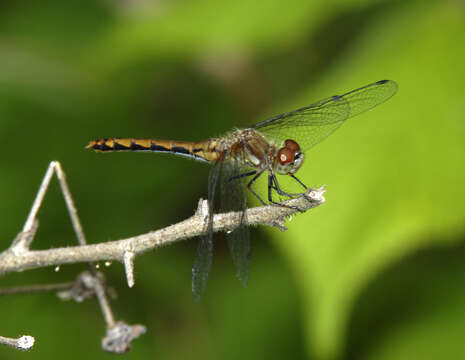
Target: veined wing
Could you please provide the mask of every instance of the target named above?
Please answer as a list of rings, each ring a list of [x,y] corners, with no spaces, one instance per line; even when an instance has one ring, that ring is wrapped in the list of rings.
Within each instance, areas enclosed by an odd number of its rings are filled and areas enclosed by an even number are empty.
[[[208,183],[208,216],[205,225],[205,234],[200,237],[197,252],[192,270],[192,289],[194,300],[199,301],[202,295],[205,290],[211,268],[213,255],[213,222],[214,208],[215,194],[219,175],[221,171],[222,163],[220,162],[216,162],[210,172]]]
[[[250,269],[250,232],[248,226],[246,207],[246,186],[244,174],[245,170],[241,165],[242,162],[239,159],[235,158],[226,162],[223,166],[221,180],[221,208],[222,212],[235,212],[239,225],[233,230],[227,233],[226,236],[234,264],[235,264],[237,276],[243,286],[247,285]]]
[[[265,136],[273,140],[283,141],[287,139],[292,139],[298,143],[303,150],[308,150],[323,140],[343,124],[345,120],[368,110],[386,101],[396,93],[397,89],[397,84],[391,80],[381,80],[376,82],[340,95],[336,95],[318,102],[306,107],[300,108],[290,112],[282,114],[259,123],[252,127],[257,130]]]

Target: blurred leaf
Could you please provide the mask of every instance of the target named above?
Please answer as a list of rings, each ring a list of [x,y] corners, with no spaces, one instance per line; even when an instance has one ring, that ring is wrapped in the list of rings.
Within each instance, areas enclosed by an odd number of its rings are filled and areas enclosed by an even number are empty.
[[[119,20],[113,26],[109,26],[107,34],[101,37],[100,43],[96,42],[95,53],[89,53],[89,62],[106,71],[114,71],[137,59],[153,56],[163,57],[168,54],[191,55],[202,57],[217,53],[225,53],[235,57],[265,50],[275,51],[277,47],[282,48],[291,47],[303,37],[326,21],[329,17],[345,8],[357,8],[369,1],[363,0],[350,4],[344,1],[336,1],[329,4],[323,0],[310,1],[300,0],[293,0],[284,4],[282,1],[253,2],[246,0],[241,0],[230,2],[220,2],[213,0],[202,0],[198,1],[158,2],[138,12],[130,11],[121,13]]]
[[[396,264],[373,279],[356,304],[349,330],[349,345],[346,359],[448,359],[460,359],[465,357],[465,353],[461,337],[465,330],[465,315],[463,311],[465,304],[465,293],[463,285],[463,279],[465,275],[465,248],[462,243],[460,246],[435,246],[417,253]]]
[[[464,104],[465,82],[456,74],[465,55],[465,47],[456,47],[464,38],[463,16],[452,3],[417,3],[411,7],[385,14],[382,23],[376,22],[359,43],[351,48],[317,91],[301,98],[316,100],[335,93],[340,93],[382,78],[391,78],[399,83],[399,94],[380,107],[349,122],[311,153],[299,177],[307,182],[328,184],[327,205],[296,219],[285,236],[289,241],[283,241],[282,235],[277,242],[283,249],[293,265],[305,298],[304,302],[310,352],[315,351],[320,358],[333,358],[342,351],[347,320],[354,300],[369,280],[387,265],[412,251],[429,245],[432,235],[440,242],[448,242],[448,235],[464,231],[465,203],[459,199],[465,198],[465,149]],[[437,27],[443,29],[448,35],[436,31]],[[308,101],[301,100],[296,104],[305,105]]]

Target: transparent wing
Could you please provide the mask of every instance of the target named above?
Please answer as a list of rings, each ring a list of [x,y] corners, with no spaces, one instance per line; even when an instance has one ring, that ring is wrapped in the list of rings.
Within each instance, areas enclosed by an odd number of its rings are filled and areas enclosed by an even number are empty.
[[[211,268],[213,255],[213,223],[214,207],[215,193],[219,175],[221,169],[222,163],[215,163],[209,174],[208,187],[208,216],[205,223],[206,233],[200,237],[199,243],[197,248],[197,252],[192,270],[192,289],[194,300],[199,301],[205,290]]]
[[[297,141],[303,150],[308,150],[323,140],[343,124],[345,120],[370,109],[384,102],[394,95],[397,90],[397,84],[391,80],[382,80],[357,89],[353,90],[342,95],[338,95],[325,99],[306,107],[300,108],[290,112],[282,114],[259,123],[252,127],[257,130],[265,136],[280,142],[290,138]]]
[[[242,167],[239,159],[232,159],[223,165],[221,180],[221,206],[222,212],[236,212],[239,226],[232,231],[226,234],[232,258],[236,268],[238,278],[243,286],[247,285],[250,269],[250,233],[247,220],[246,211],[246,188],[245,177],[239,176],[247,171]]]

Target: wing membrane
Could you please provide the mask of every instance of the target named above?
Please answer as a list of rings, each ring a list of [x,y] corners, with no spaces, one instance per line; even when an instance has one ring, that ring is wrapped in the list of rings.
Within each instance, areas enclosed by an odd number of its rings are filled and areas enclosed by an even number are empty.
[[[192,289],[194,300],[199,301],[202,295],[205,290],[211,268],[213,255],[213,222],[214,208],[215,192],[222,164],[223,163],[217,162],[210,171],[208,185],[208,216],[205,225],[206,230],[205,234],[201,236],[199,242],[193,268],[192,269]]]
[[[243,286],[247,285],[250,269],[250,233],[247,220],[246,211],[246,190],[245,177],[240,177],[242,170],[239,159],[232,159],[223,166],[223,170],[221,186],[221,200],[222,212],[236,212],[237,220],[240,225],[226,235],[232,258],[236,268],[237,276]]]
[[[311,148],[323,140],[342,125],[345,120],[368,110],[386,101],[396,93],[397,89],[397,85],[394,81],[388,80],[382,80],[357,89],[353,90],[342,95],[337,95],[320,101],[306,107],[300,108],[290,112],[282,114],[252,126],[265,136],[279,141],[283,141],[287,139],[292,139],[298,142],[302,149],[307,150]]]

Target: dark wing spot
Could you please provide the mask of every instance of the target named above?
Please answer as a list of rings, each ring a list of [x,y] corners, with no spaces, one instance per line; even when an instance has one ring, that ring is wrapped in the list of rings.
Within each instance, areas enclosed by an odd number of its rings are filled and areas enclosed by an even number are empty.
[[[376,84],[381,85],[388,82],[390,80],[380,80],[376,82]]]

